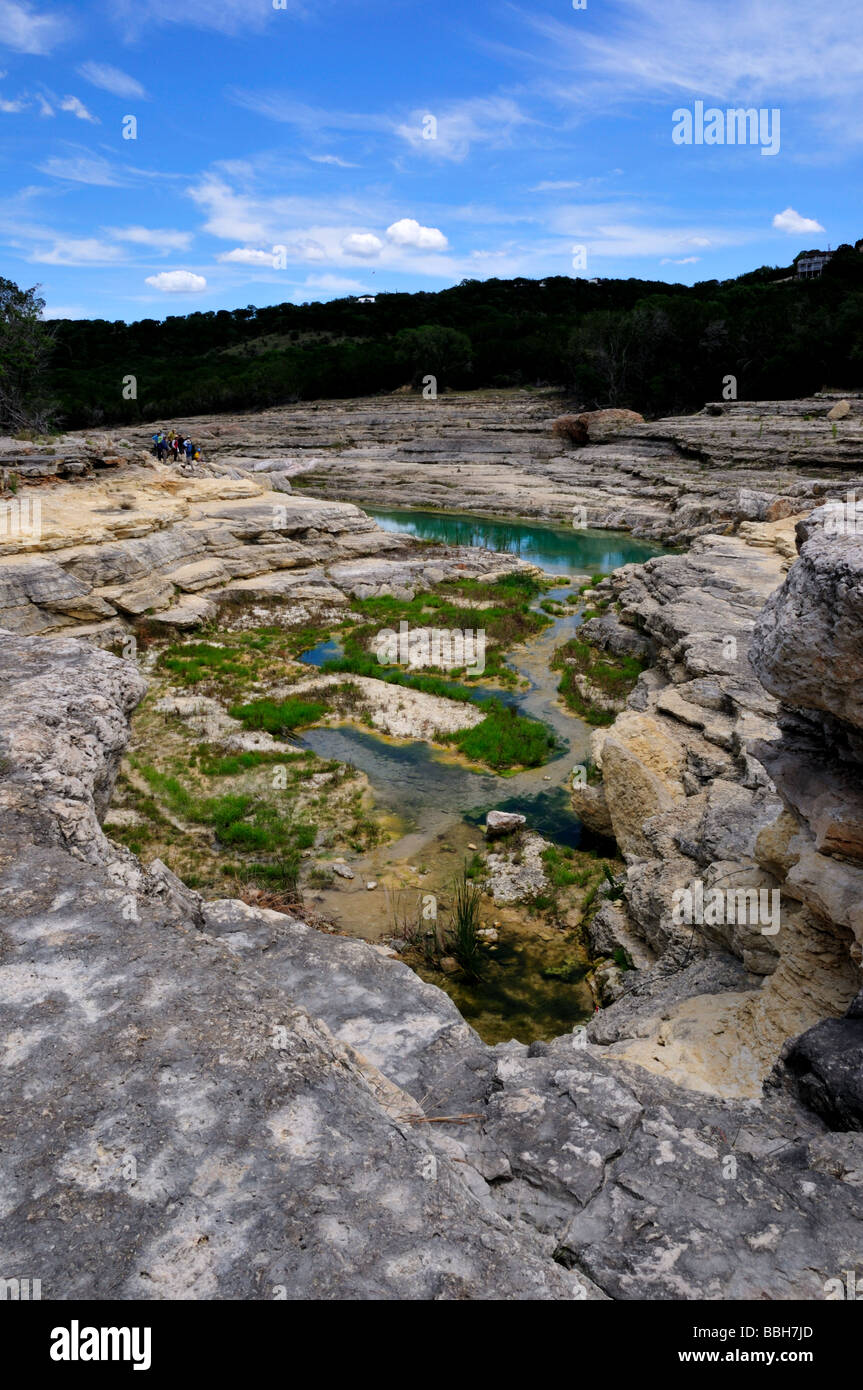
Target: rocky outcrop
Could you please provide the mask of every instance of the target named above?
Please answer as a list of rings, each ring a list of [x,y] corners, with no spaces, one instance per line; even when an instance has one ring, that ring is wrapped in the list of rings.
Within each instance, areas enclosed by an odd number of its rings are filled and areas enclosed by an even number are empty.
[[[796,592],[796,566],[784,583],[792,521],[750,525],[735,537],[706,536],[685,556],[667,556],[625,568],[597,587],[604,615],[585,624],[584,635],[601,645],[620,648],[620,634],[634,630],[647,642],[653,664],[641,677],[622,715],[592,737],[592,758],[602,780],[573,787],[573,806],[591,827],[612,832],[628,864],[618,921],[598,918],[597,950],[638,941],[653,951],[657,964],[635,972],[626,1006],[614,1005],[590,1026],[590,1036],[616,1053],[684,1083],[727,1095],[757,1096],[788,1039],[826,1017],[840,1015],[860,988],[853,943],[855,900],[835,859],[822,875],[798,822],[790,820],[773,780],[774,764],[758,750],[779,735],[779,704],[756,677],[749,660],[756,623],[761,631],[781,594]],[[836,842],[849,832],[850,808],[825,810],[823,781],[807,782],[804,769],[798,779],[819,802],[821,834]],[[689,963],[710,960],[716,953],[728,963],[723,983],[692,985]]]
[[[747,523],[768,523],[809,511],[824,497],[840,498],[860,481],[860,459],[863,454],[863,402],[853,399],[849,416],[837,422],[826,419],[835,398],[772,402],[718,401],[695,415],[648,422],[614,418],[614,430],[598,437],[595,423],[584,446],[575,450],[551,428],[566,404],[554,391],[512,391],[442,394],[432,401],[411,394],[369,399],[303,403],[244,416],[201,417],[188,423],[194,438],[202,439],[211,468],[232,472],[248,457],[277,466],[295,487],[339,500],[348,497],[366,506],[419,507],[536,519],[561,524],[626,530],[654,540],[678,543],[716,532],[734,533]],[[587,417],[617,417],[620,412],[586,412]],[[139,432],[142,446],[153,430]]]
[[[644,424],[644,417],[637,412],[624,409],[605,409],[563,416],[553,422],[552,431],[557,437],[565,439],[576,445],[583,445],[589,442],[599,442],[613,437],[635,425]]]
[[[845,932],[849,959],[859,968],[863,959],[863,706],[858,689],[863,670],[860,636],[863,613],[863,505],[844,507],[838,517],[831,506],[816,510],[798,530],[800,555],[783,587],[771,597],[758,621],[752,651],[752,663],[767,688],[780,699],[779,736],[755,749],[773,779],[786,809],[781,835],[762,845],[762,854],[772,856],[785,893],[814,920],[835,925]],[[799,1094],[835,1128],[863,1130],[863,1009],[859,994],[843,1019],[825,1019],[789,1047],[782,1072]]]
[[[132,462],[139,462],[146,452],[124,440],[117,443],[107,440],[99,443],[78,437],[68,436],[56,445],[29,444],[6,437],[0,438],[0,487],[7,487],[12,483],[40,483],[46,480],[82,478],[105,469],[114,469]]]
[[[781,1090],[744,1105],[679,1088],[576,1034],[539,1044],[483,1045],[446,997],[377,947],[320,933],[293,918],[231,900],[203,902],[157,863],[146,869],[105,837],[99,825],[131,706],[143,689],[136,667],[74,640],[28,638],[0,633],[0,954],[0,1138],[5,1156],[0,1264],[3,1277],[40,1278],[43,1299],[375,1299],[822,1298],[826,1280],[842,1276],[863,1230],[863,1156],[848,1142],[840,1153],[824,1125]]]
[[[269,491],[269,484],[247,478],[179,476],[170,467],[129,461],[108,483],[91,478],[23,492],[16,505],[26,502],[28,525],[0,524],[0,625],[24,635],[74,632],[106,645],[119,641],[142,619],[166,630],[188,630],[213,619],[223,604],[287,605],[326,609],[345,605],[351,599],[391,594],[405,598],[450,576],[494,577],[523,565],[516,557],[458,547],[420,547],[382,530],[355,505]]]

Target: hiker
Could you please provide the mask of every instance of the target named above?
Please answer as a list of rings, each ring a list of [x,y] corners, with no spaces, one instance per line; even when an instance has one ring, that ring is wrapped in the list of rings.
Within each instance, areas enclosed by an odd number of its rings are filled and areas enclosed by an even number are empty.
[[[163,461],[166,449],[166,444],[164,432],[160,431],[152,436],[154,444],[154,451],[159,462]]]
[[[190,438],[186,438],[184,442],[184,449],[187,461],[191,462],[193,457],[194,447]]]

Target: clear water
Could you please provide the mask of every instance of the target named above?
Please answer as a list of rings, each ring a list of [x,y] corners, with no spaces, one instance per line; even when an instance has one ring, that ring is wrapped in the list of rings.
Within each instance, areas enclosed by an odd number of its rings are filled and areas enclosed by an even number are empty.
[[[341,644],[336,638],[331,638],[306,651],[300,655],[299,660],[315,667],[322,667],[326,661],[339,659],[345,654]]]
[[[438,542],[483,548],[515,554],[552,575],[609,573],[629,562],[643,562],[659,552],[657,548],[626,533],[545,526],[534,523],[512,522],[472,515],[375,508],[364,504],[364,509],[382,529]]]
[[[445,754],[423,742],[396,744],[370,732],[349,727],[308,729],[301,741],[323,756],[354,764],[368,776],[378,805],[401,818],[411,841],[420,841],[460,817],[479,824],[492,807],[526,814],[529,826],[569,847],[587,843],[584,829],[572,810],[568,793],[573,767],[587,761],[591,729],[557,703],[558,673],[548,670],[553,651],[576,633],[582,617],[575,612],[562,616],[512,654],[509,665],[530,683],[527,689],[514,693],[485,687],[475,690],[479,698],[494,698],[515,706],[522,715],[542,720],[558,737],[558,752],[547,765],[508,776],[474,772],[447,759]],[[661,550],[622,533],[578,531],[449,514],[367,509],[383,528],[451,544],[483,545],[517,554],[551,574],[609,573],[624,563],[645,561]],[[317,666],[331,654],[320,656],[327,642],[301,658]],[[542,597],[563,599],[574,591],[565,583]]]

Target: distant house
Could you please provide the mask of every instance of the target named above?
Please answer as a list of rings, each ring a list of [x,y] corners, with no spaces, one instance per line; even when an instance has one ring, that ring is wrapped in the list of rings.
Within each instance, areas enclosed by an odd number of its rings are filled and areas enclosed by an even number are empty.
[[[376,296],[360,296],[357,300],[358,303],[367,303],[374,304],[376,301]]]
[[[802,253],[796,263],[796,274],[798,278],[816,278],[820,276],[825,266],[832,259],[834,252],[830,250],[825,251],[815,250]]]

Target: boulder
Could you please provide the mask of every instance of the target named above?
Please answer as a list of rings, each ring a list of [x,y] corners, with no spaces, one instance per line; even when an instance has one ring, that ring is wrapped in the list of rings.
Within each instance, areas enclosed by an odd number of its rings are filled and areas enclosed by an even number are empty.
[[[520,829],[526,825],[526,817],[518,813],[507,812],[496,810],[487,812],[485,827],[486,838],[492,839],[508,835]]]

